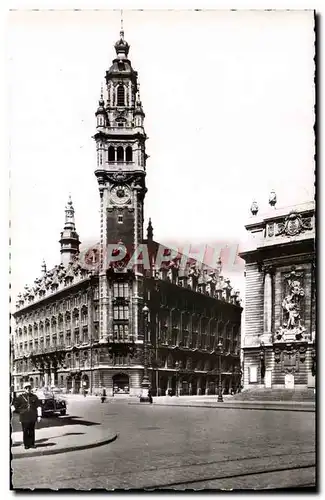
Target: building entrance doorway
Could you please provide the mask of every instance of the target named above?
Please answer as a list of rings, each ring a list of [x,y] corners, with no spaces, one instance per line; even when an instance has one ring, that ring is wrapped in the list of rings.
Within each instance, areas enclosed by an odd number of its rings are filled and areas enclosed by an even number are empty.
[[[88,390],[89,388],[89,378],[87,374],[85,374],[84,376],[83,374],[82,381],[82,387],[84,390]]]
[[[66,388],[68,394],[71,391],[72,387],[72,377],[70,376],[69,375],[66,379]]]
[[[75,394],[79,394],[80,393],[81,381],[81,377],[77,375],[76,377],[75,375],[75,387],[74,392]]]
[[[113,393],[117,395],[120,394],[129,394],[130,390],[129,381],[129,376],[125,374],[121,373],[122,374],[117,374],[113,376],[112,381],[113,379]]]

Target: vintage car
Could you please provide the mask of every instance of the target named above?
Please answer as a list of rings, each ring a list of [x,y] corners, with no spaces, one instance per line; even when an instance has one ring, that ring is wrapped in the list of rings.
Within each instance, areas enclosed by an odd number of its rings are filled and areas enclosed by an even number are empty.
[[[50,391],[42,389],[37,389],[39,390],[34,391],[36,395],[41,402],[42,406],[42,414],[43,416],[47,415],[58,414],[62,416],[66,415],[67,407],[65,399]]]

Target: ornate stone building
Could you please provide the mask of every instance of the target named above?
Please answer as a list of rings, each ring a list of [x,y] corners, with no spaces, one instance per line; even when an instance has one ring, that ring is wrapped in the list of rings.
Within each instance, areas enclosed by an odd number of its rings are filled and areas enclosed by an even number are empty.
[[[153,241],[153,230],[150,221],[146,240],[143,233],[146,163],[144,115],[139,93],[138,75],[128,58],[129,46],[122,31],[115,46],[116,56],[106,75],[106,87],[102,91],[96,115],[97,127],[94,138],[97,150],[97,165],[95,173],[98,182],[100,207],[100,243],[82,254],[79,250],[79,237],[76,231],[72,201],[66,206],[65,225],[61,235],[61,264],[50,270],[43,264],[42,275],[19,296],[15,315],[13,375],[15,390],[20,389],[27,378],[36,386],[58,386],[66,391],[79,392],[84,387],[92,392],[106,386],[108,393],[139,395],[144,369],[144,344],[149,357],[148,371],[153,391],[158,394],[164,394],[169,390],[192,394],[215,393],[220,361],[223,385],[226,391],[240,383],[240,332],[241,310],[239,295],[221,275],[221,261],[215,270],[190,259],[188,266],[180,266],[181,257],[165,247],[162,266],[156,266],[156,258],[162,247]],[[140,246],[148,250],[149,266],[133,265],[132,259]],[[148,338],[144,338],[143,306],[146,302],[149,308]],[[224,349],[217,348],[220,341]],[[122,258],[117,258],[125,250]]]
[[[273,191],[270,197],[271,210],[268,214],[259,216],[256,202],[251,206],[252,217],[246,228],[250,235],[250,240],[245,249],[240,255],[245,260],[246,286],[244,338],[243,347],[244,372],[243,383],[245,389],[257,387],[278,388],[295,388],[313,387],[315,383],[316,361],[315,338],[316,316],[315,259],[315,208],[313,202],[289,208],[276,209],[276,197]]]

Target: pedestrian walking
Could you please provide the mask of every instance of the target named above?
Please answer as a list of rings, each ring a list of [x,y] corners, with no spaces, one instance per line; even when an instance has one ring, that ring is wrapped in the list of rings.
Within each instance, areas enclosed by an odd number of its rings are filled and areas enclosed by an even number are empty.
[[[41,421],[42,413],[41,403],[36,395],[31,392],[32,387],[30,383],[26,383],[24,386],[24,393],[19,395],[14,402],[12,408],[12,412],[16,409],[19,413],[23,432],[23,442],[25,449],[36,448],[35,443],[35,429],[36,421],[39,422]]]
[[[149,389],[148,392],[148,396],[150,404],[154,403],[153,402],[152,393],[151,394],[151,389]]]
[[[101,396],[101,401],[103,404],[106,400],[106,390],[107,389],[103,388]]]

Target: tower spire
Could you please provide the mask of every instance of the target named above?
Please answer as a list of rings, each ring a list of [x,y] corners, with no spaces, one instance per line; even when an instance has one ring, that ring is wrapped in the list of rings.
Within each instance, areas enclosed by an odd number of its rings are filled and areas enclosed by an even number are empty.
[[[122,8],[120,12],[121,18],[121,28],[120,33],[122,39],[124,36],[123,21],[123,10]]]
[[[124,39],[123,15],[123,10],[121,10],[121,24],[120,35],[120,39],[116,42],[115,47],[116,52],[119,59],[122,60],[127,58],[129,50],[129,45]]]
[[[42,274],[45,274],[47,270],[47,265],[46,267],[45,259],[43,259],[41,269]]]
[[[149,218],[149,220],[147,228],[147,238],[148,240],[152,240],[153,238],[153,228],[151,218]]]
[[[75,221],[75,213],[70,192],[67,204],[65,208],[65,222],[63,231],[61,233],[61,237],[60,241],[61,247],[60,251],[61,255],[61,261],[63,265],[67,266],[79,252],[79,248],[80,242],[78,233],[76,232]]]

